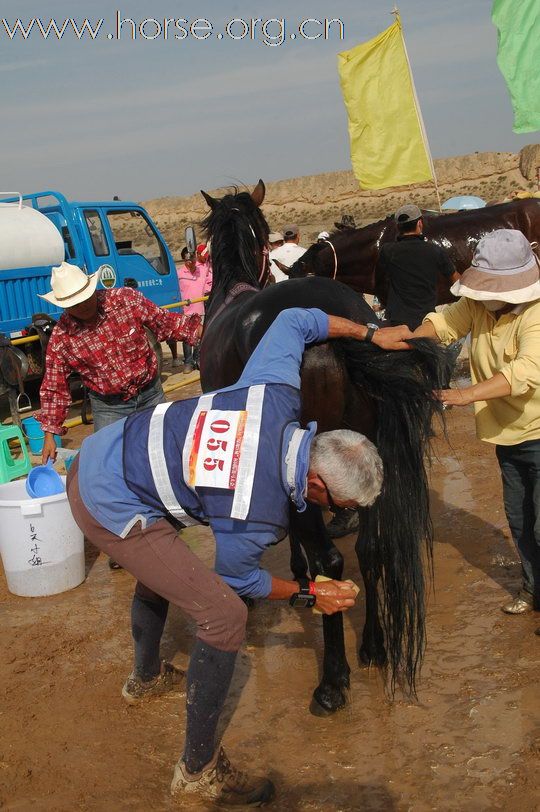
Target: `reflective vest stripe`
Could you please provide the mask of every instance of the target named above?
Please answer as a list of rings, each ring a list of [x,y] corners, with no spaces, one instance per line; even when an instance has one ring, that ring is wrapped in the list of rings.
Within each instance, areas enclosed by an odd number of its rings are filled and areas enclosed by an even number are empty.
[[[257,385],[249,388],[246,406],[247,416],[238,471],[236,488],[231,511],[231,519],[245,520],[248,514],[250,506],[255,474],[262,416],[262,412],[265,390],[265,385]]]
[[[150,467],[156,490],[166,510],[186,526],[200,524],[187,514],[177,500],[173,490],[168,471],[164,451],[163,434],[165,414],[173,402],[166,402],[158,405],[154,410],[150,419],[148,439],[148,451]]]

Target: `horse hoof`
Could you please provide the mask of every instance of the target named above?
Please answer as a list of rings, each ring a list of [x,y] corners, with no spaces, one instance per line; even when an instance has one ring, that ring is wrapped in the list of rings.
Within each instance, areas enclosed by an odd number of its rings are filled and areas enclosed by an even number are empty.
[[[378,649],[371,651],[364,646],[362,646],[359,651],[359,660],[361,665],[368,667],[374,665],[378,667],[384,667],[387,663],[387,656],[384,648]]]
[[[346,689],[342,689],[335,686],[326,686],[322,688],[319,686],[314,692],[309,709],[311,714],[317,717],[326,717],[332,715],[337,711],[344,707],[347,703]]]

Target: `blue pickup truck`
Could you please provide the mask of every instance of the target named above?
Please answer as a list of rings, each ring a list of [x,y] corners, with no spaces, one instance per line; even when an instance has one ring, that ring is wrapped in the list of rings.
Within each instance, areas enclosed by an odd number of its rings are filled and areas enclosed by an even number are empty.
[[[54,190],[23,195],[0,194],[0,395],[9,393],[12,415],[14,410],[13,388],[23,395],[23,380],[41,377],[47,339],[61,311],[37,296],[50,290],[51,268],[64,260],[82,268],[89,274],[100,271],[99,289],[127,286],[137,289],[158,305],[171,304],[180,300],[179,288],[174,261],[165,240],[144,208],[136,203],[117,200],[109,201],[68,201],[64,195]],[[39,336],[39,341],[23,343],[20,338]],[[10,344],[17,340],[17,347]]]

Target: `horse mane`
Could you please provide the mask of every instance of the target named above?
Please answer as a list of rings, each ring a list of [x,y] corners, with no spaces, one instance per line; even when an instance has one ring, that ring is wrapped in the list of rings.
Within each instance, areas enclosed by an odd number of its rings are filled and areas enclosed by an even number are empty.
[[[433,530],[429,510],[429,490],[424,461],[430,446],[432,416],[437,413],[442,416],[442,405],[433,395],[433,390],[441,388],[449,373],[449,362],[445,350],[429,339],[415,339],[410,342],[412,349],[400,352],[385,352],[368,343],[349,340],[339,342],[346,366],[353,381],[364,389],[377,403],[377,431],[376,444],[384,466],[384,481],[382,493],[367,514],[366,541],[362,548],[367,567],[381,579],[379,593],[380,613],[383,624],[390,671],[390,686],[392,695],[397,684],[407,687],[416,695],[416,677],[425,649],[425,588],[420,540],[425,539],[431,572],[432,561]]]
[[[240,192],[237,187],[232,187],[231,191],[215,203],[207,217],[201,222],[207,237],[211,242],[211,249],[213,276],[212,299],[219,293],[226,293],[236,283],[243,282],[259,289],[259,271],[255,247],[264,248],[268,241],[269,227],[260,209],[254,202],[249,192],[244,191]]]

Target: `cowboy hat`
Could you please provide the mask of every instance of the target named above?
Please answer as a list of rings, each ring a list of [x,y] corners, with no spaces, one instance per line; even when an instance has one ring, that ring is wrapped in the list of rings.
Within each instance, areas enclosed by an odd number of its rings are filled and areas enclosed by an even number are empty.
[[[37,294],[54,306],[66,309],[84,302],[92,296],[96,289],[100,276],[99,271],[88,275],[77,266],[62,261],[60,265],[52,268],[51,283],[52,291],[46,294]]]
[[[459,281],[455,282],[450,291],[456,297],[464,296],[478,301],[498,300],[513,304],[523,304],[540,299],[540,266],[529,242],[521,231],[512,229],[498,229],[488,234],[478,242],[471,266],[464,271]]]

